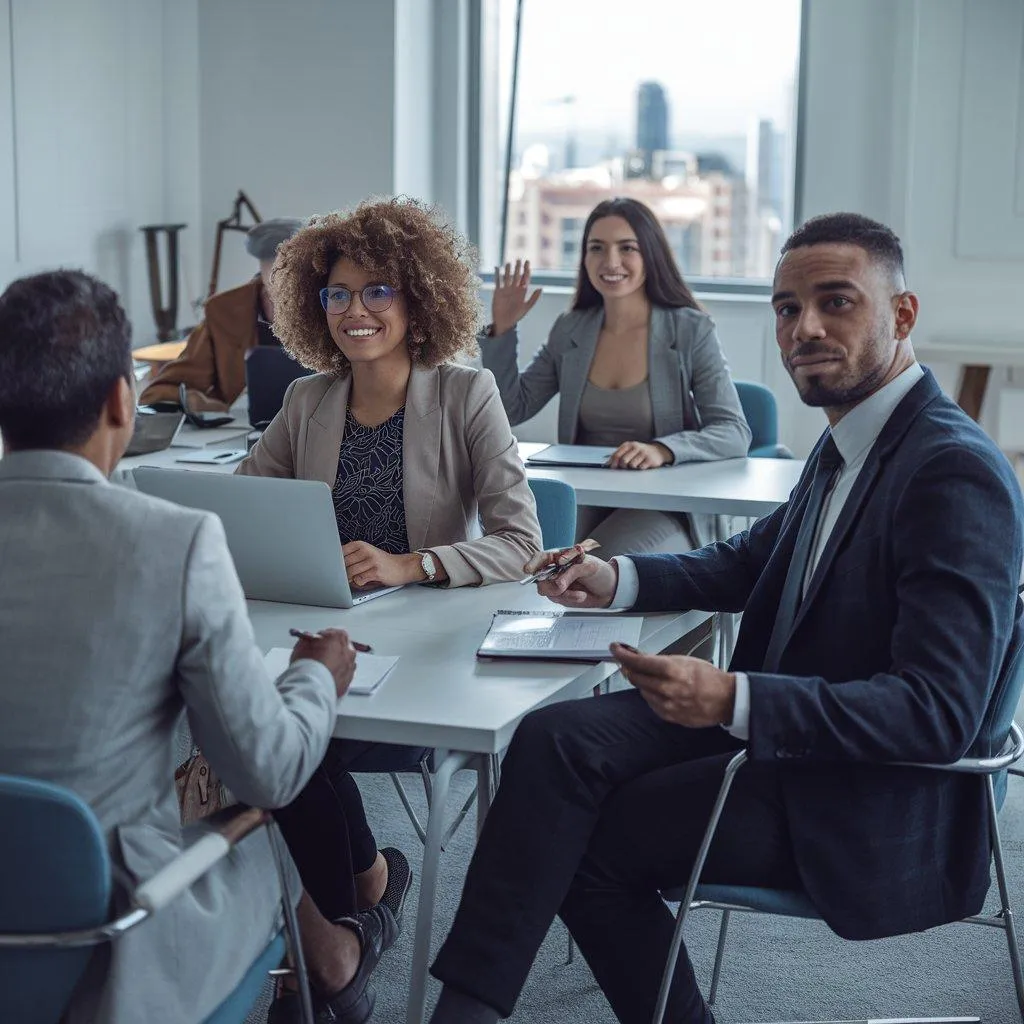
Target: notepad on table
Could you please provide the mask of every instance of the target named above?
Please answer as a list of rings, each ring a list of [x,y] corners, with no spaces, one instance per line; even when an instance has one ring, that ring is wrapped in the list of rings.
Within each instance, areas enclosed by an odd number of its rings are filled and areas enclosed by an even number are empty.
[[[377,655],[359,652],[356,657],[356,668],[354,678],[347,692],[353,695],[369,695],[375,692],[395,668],[400,657]],[[264,661],[268,669],[275,678],[287,668],[292,652],[290,648],[273,648],[265,654]]]
[[[535,658],[590,661],[611,660],[609,644],[617,642],[638,646],[643,622],[642,616],[551,611],[512,611],[502,610],[495,613],[489,630],[477,653],[478,657]]]

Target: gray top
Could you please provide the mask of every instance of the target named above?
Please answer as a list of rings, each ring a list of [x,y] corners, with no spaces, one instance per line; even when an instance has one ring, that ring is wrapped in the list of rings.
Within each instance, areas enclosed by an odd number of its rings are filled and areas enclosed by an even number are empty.
[[[597,386],[588,380],[585,386],[579,412],[579,422],[576,440],[579,444],[616,447],[627,441],[650,442],[654,436],[654,421],[649,382],[645,380],[629,388],[617,389],[608,389]]]
[[[671,450],[674,463],[743,457],[747,453],[751,436],[710,316],[689,308],[670,309],[656,306],[652,307],[648,339],[648,373],[655,439]],[[495,375],[503,405],[513,426],[536,415],[554,395],[559,394],[558,443],[575,443],[578,439],[580,407],[603,320],[602,307],[565,313],[557,319],[546,342],[526,369],[520,373],[517,360],[518,338],[514,329],[499,337],[478,337],[484,366]]]

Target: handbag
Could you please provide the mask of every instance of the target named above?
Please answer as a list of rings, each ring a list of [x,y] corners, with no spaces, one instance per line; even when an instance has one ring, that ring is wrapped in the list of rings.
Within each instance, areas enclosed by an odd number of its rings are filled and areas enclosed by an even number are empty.
[[[233,802],[227,789],[213,771],[207,760],[197,748],[193,748],[192,754],[175,771],[175,783],[179,804],[182,824],[186,825],[196,822],[221,809]]]

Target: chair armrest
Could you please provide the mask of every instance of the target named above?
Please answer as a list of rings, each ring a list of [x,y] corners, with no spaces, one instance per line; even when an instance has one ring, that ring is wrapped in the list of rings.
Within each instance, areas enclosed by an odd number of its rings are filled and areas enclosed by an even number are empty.
[[[234,845],[270,820],[269,814],[265,811],[236,804],[206,819],[213,828],[135,889],[133,896],[135,904],[151,913],[158,911],[189,888],[212,867],[227,855]]]
[[[895,766],[901,766],[932,769],[942,771],[978,774],[994,774],[1006,769],[1010,770],[1015,774],[1023,774],[1012,768],[1024,755],[1024,734],[1019,726],[1013,722],[1006,740],[998,754],[983,758],[974,758],[966,757],[949,764],[938,764],[903,762],[890,762]]]

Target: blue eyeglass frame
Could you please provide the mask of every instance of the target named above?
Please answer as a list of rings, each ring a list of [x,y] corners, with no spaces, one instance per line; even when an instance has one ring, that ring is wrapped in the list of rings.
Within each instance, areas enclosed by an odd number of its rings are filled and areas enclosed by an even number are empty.
[[[349,301],[345,308],[331,315],[340,315],[346,312],[350,308],[353,297],[358,294],[362,304],[367,311],[375,313],[383,312],[389,309],[393,303],[395,296],[401,289],[382,282],[376,282],[365,285],[362,289],[355,291],[339,286],[326,286],[320,289],[319,294],[320,301],[325,312],[331,313],[328,305],[330,290],[337,290],[349,292]],[[389,290],[391,294],[387,305],[377,309],[372,308],[367,304],[364,294],[366,289],[385,288]]]

